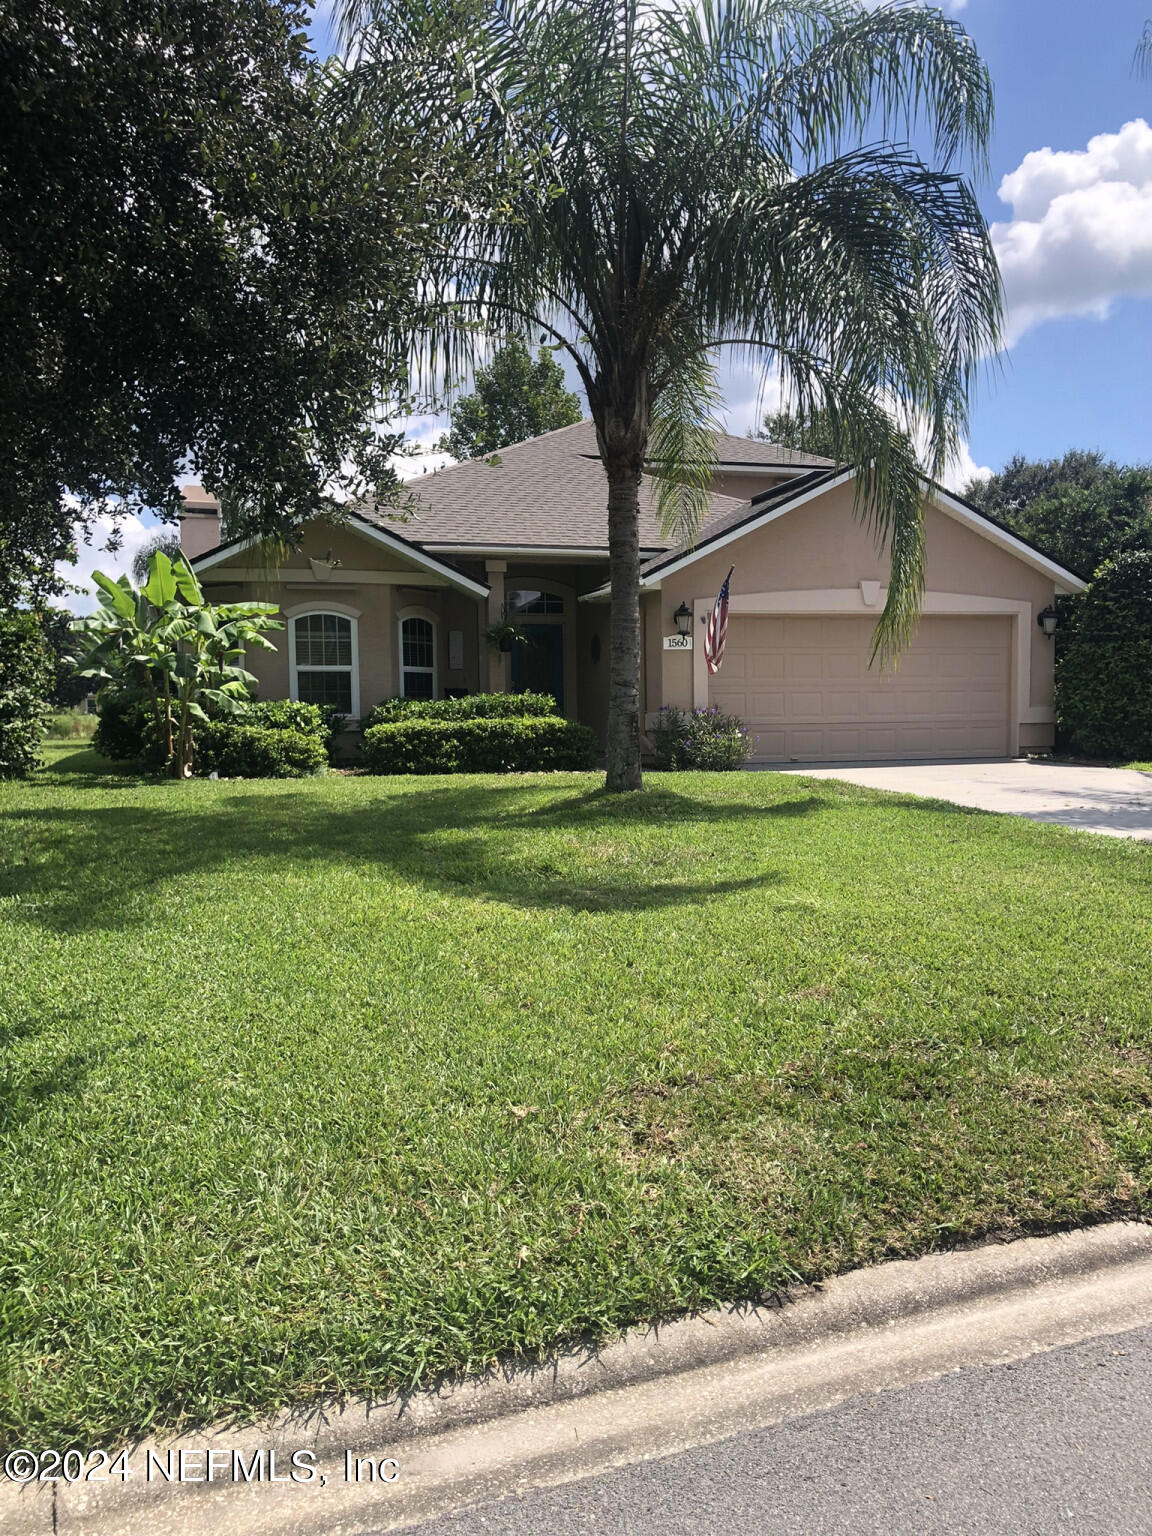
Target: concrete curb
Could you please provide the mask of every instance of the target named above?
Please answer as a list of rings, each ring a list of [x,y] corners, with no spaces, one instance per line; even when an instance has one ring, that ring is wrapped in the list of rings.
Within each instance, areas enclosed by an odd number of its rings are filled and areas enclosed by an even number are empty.
[[[724,1309],[627,1336],[599,1350],[568,1351],[545,1367],[517,1368],[410,1397],[299,1408],[243,1429],[222,1425],[133,1448],[131,1464],[143,1470],[149,1449],[168,1459],[185,1449],[194,1473],[203,1473],[206,1449],[226,1453],[276,1450],[284,1471],[293,1450],[307,1449],[331,1473],[329,1484],[235,1484],[225,1469],[214,1482],[144,1481],[20,1487],[0,1481],[0,1534],[26,1536],[53,1530],[78,1536],[162,1536],[163,1532],[348,1533],[397,1529],[486,1498],[572,1479],[827,1407],[858,1392],[882,1390],[974,1364],[1007,1359],[1152,1321],[1152,1225],[1116,1223],[1085,1230],[885,1263],[787,1293],[776,1305]],[[396,1458],[402,1473],[393,1485],[346,1483],[347,1458]]]
[[[354,1399],[341,1406],[313,1406],[279,1415],[273,1423],[288,1441],[308,1427],[319,1452],[387,1443],[398,1447],[414,1437],[486,1422],[530,1409],[730,1361],[767,1350],[815,1345],[825,1338],[859,1327],[879,1327],[936,1309],[1092,1273],[1138,1259],[1152,1259],[1152,1225],[1124,1221],[1045,1237],[999,1242],[851,1271],[818,1285],[793,1287],[769,1304],[732,1306],[632,1332],[602,1347],[568,1350],[542,1366],[511,1366],[482,1378],[444,1385],[431,1392],[378,1400]]]

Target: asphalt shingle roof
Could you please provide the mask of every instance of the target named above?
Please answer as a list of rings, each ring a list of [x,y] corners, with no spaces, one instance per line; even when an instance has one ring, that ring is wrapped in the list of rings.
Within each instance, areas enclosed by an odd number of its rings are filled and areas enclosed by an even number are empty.
[[[591,421],[585,421],[500,450],[496,464],[481,459],[459,464],[407,482],[415,501],[414,516],[402,525],[405,536],[431,548],[446,545],[607,550],[607,489]],[[717,441],[717,463],[766,467],[829,463],[783,449],[753,440],[723,434]],[[649,551],[668,548],[655,511],[655,487],[647,476],[640,486],[640,544]],[[713,495],[707,524],[748,505],[738,498]],[[361,515],[393,530],[397,525],[371,507],[361,507]]]

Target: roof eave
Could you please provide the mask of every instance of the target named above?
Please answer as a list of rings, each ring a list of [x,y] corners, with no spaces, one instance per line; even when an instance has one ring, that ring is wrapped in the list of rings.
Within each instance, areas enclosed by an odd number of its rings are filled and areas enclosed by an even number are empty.
[[[413,562],[417,566],[442,576],[452,585],[472,596],[485,599],[491,591],[487,583],[477,581],[460,571],[449,562],[396,533],[379,527],[359,513],[350,509],[349,518],[356,524],[355,531]],[[194,558],[190,563],[194,572],[198,573],[212,569],[233,556],[262,542],[256,535],[230,540]]]

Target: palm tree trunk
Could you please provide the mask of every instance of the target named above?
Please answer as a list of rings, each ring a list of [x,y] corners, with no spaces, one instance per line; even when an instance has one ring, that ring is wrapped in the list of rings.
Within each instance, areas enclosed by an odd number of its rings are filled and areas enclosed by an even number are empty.
[[[612,457],[606,465],[609,484],[608,518],[611,597],[610,668],[606,788],[610,793],[642,789],[639,705],[640,646],[639,571],[638,495],[640,472],[626,460]]]

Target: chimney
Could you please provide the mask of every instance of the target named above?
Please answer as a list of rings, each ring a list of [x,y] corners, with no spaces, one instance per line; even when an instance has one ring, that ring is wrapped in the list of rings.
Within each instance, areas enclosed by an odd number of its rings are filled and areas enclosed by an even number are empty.
[[[190,561],[220,545],[221,509],[219,500],[208,493],[199,484],[187,484],[180,489],[183,505],[179,515],[180,548]]]

